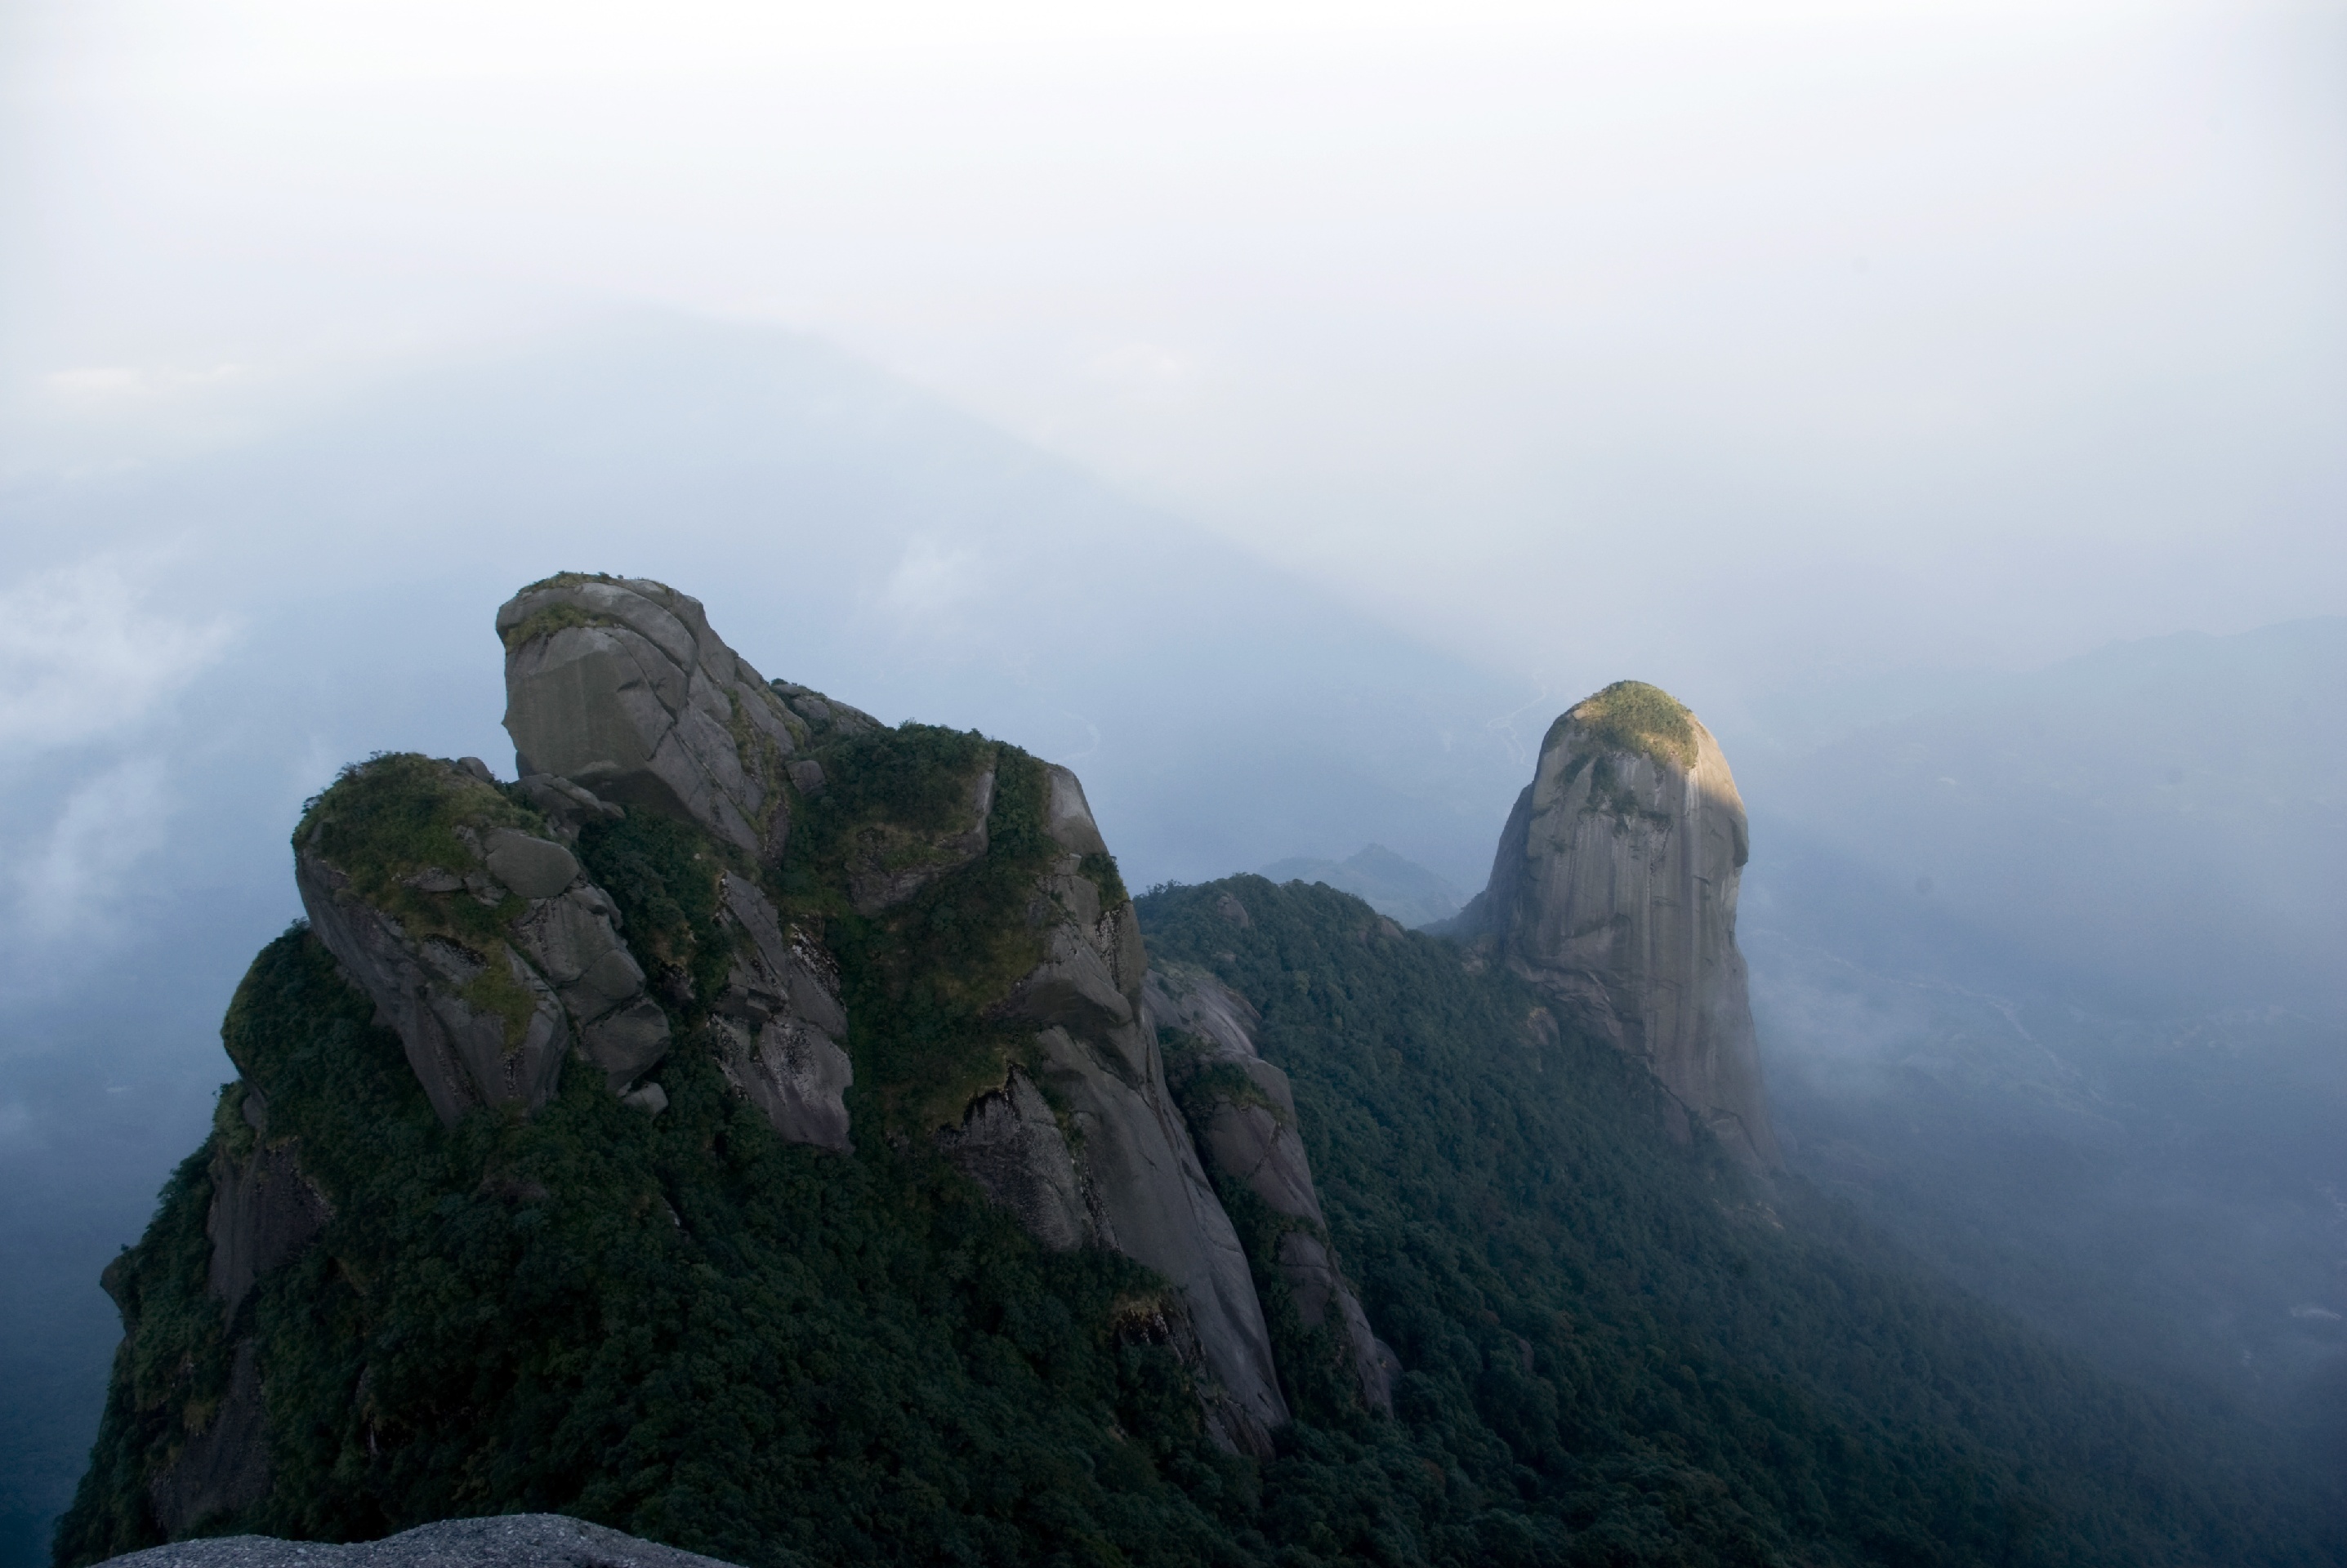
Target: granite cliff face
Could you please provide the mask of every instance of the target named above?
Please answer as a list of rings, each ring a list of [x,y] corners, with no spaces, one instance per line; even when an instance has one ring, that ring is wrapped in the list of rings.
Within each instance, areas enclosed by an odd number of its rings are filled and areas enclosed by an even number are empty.
[[[1709,1127],[1724,1147],[1756,1170],[1781,1164],[1766,1105],[1743,959],[1734,941],[1738,882],[1749,852],[1746,814],[1726,759],[1708,730],[1672,697],[1644,683],[1618,682],[1561,715],[1544,737],[1533,780],[1520,795],[1501,838],[1489,885],[1451,927],[1455,933],[1551,993],[1564,1011],[1650,1067],[1688,1118]]]
[[[1148,1003],[1160,1027],[1181,1037],[1176,1083],[1205,1162],[1215,1176],[1245,1185],[1280,1223],[1276,1260],[1303,1327],[1317,1329],[1334,1315],[1363,1407],[1389,1414],[1397,1359],[1376,1336],[1334,1253],[1300,1132],[1295,1100],[1285,1072],[1258,1055],[1253,1036],[1259,1018],[1254,1006],[1211,974],[1192,965],[1153,965],[1145,983]]]
[[[784,779],[789,760],[806,738],[806,723],[791,713],[781,697],[710,629],[700,602],[655,582],[563,574],[525,589],[498,611],[496,625],[507,647],[507,711],[505,719],[526,791],[539,778],[567,781],[607,800],[694,820],[760,860],[776,860],[784,848],[789,825]]]
[[[1232,1446],[1268,1456],[1270,1431],[1289,1419],[1246,1257],[1199,1161],[1195,1145],[1167,1084],[1154,1025],[1143,998],[1146,960],[1132,901],[1114,882],[1105,891],[1083,867],[1107,860],[1107,850],[1076,775],[1062,767],[1046,769],[1045,826],[1055,853],[1039,883],[1028,919],[1042,929],[1044,960],[1015,984],[1001,1015],[1035,1029],[1031,1085],[1005,1083],[1026,1105],[1022,1146],[1035,1151],[1037,1176],[1056,1185],[1061,1169],[1071,1170],[1081,1207],[1051,1212],[1036,1233],[1049,1239],[1072,1232],[1086,1243],[1113,1247],[1166,1277],[1185,1303],[1205,1367],[1219,1388],[1211,1416]],[[1033,1118],[1034,1103],[1047,1096],[1065,1107],[1065,1129],[1059,1147]],[[967,1119],[950,1152],[968,1161],[982,1145]]]

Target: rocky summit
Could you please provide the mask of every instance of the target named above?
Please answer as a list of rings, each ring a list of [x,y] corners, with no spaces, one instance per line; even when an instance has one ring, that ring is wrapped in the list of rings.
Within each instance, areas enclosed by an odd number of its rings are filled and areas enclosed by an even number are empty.
[[[528,586],[497,612],[516,777],[473,759],[384,754],[348,767],[302,811],[290,850],[305,918],[255,956],[220,1029],[235,1074],[141,1238],[104,1273],[125,1325],[88,1471],[55,1541],[58,1568],[137,1553],[143,1568],[792,1568],[818,1563],[2155,1563],[2329,1561],[2262,1469],[1911,1268],[1776,1166],[1733,933],[1746,821],[1724,759],[1694,716],[1651,687],[1612,687],[1558,719],[1460,936],[1416,932],[1334,886],[1245,877],[1132,896],[1079,777],[984,734],[873,717],[748,664],[684,593],[642,579],[567,573]]]
[[[1750,842],[1745,809],[1728,766],[1711,733],[1678,700],[1651,685],[1628,680],[1608,687],[1561,715],[1545,733],[1532,780],[1520,794],[1501,836],[1489,884],[1450,928],[1552,995],[1561,1009],[1646,1064],[1675,1098],[1668,1114],[1682,1136],[1691,1117],[1753,1168],[1774,1169],[1781,1164],[1766,1103],[1744,962],[1735,940],[1738,883]]]

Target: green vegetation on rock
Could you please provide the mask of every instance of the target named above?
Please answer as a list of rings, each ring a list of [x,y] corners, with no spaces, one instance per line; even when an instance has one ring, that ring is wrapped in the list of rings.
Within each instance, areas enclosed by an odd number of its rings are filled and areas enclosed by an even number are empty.
[[[992,1013],[1043,956],[1043,943],[1028,911],[1057,850],[1045,828],[1043,766],[1021,751],[969,733],[910,724],[856,735],[821,754],[829,784],[808,805],[794,835],[785,872],[786,910],[819,919],[826,944],[841,964],[857,1082],[847,1098],[853,1117],[919,1137],[958,1122],[973,1092],[1002,1084],[1009,1068],[1033,1051],[1032,1029],[998,1019]],[[876,836],[887,851],[881,871],[914,869],[949,858],[945,843],[972,830],[969,790],[981,770],[990,765],[995,776],[984,851],[970,863],[931,879],[902,901],[875,913],[861,913],[841,891],[871,861]]]
[[[592,822],[580,830],[577,850],[591,879],[610,896],[621,913],[624,934],[656,993],[681,1021],[698,1022],[723,987],[733,962],[734,943],[718,917],[720,878],[729,868],[743,875],[742,856],[683,822],[646,812],[633,812],[620,820]]]
[[[599,617],[572,604],[558,603],[541,609],[526,617],[502,634],[502,641],[509,653],[539,637],[550,636],[564,629],[613,624],[606,617]]]
[[[1130,897],[1114,857],[1107,852],[1097,851],[1081,856],[1079,872],[1092,881],[1099,891],[1104,907],[1112,907],[1126,902]]]
[[[349,877],[354,890],[369,902],[395,916],[417,934],[445,934],[476,947],[497,943],[519,912],[522,901],[508,895],[489,905],[469,896],[446,896],[420,890],[409,880],[432,870],[463,877],[482,865],[466,836],[501,826],[542,834],[542,819],[494,785],[451,769],[446,763],[413,753],[380,753],[365,761],[344,768],[328,789],[306,803],[293,842]]]
[[[1571,708],[1555,722],[1543,743],[1544,750],[1567,721],[1576,724],[1604,747],[1639,755],[1685,769],[1694,767],[1697,751],[1691,712],[1663,689],[1637,680],[1614,682]]]

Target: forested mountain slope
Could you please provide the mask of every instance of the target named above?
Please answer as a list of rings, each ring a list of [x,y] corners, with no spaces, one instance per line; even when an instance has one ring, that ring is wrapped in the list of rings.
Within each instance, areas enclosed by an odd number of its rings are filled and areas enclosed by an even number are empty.
[[[449,1513],[550,1508],[736,1561],[2279,1563],[2340,1561],[2273,1478],[2172,1410],[2101,1379],[1901,1268],[1788,1185],[1757,1190],[1729,1160],[1665,1138],[1658,1090],[1607,1047],[1544,1033],[1525,991],[1331,891],[1242,879],[1141,901],[1154,952],[1209,967],[1261,1009],[1260,1048],[1289,1073],[1337,1250],[1401,1367],[1390,1420],[1365,1415],[1331,1370],[1330,1343],[1302,1330],[1268,1261],[1266,1216],[1225,1190],[1254,1258],[1296,1420],[1261,1464],[1209,1444],[1181,1360],[1131,1313],[1155,1288],[1142,1269],[1103,1250],[1050,1253],[936,1158],[871,1139],[851,1158],[783,1142],[689,1045],[661,1069],[671,1108],[647,1119],[580,1074],[528,1122],[480,1114],[444,1132],[388,1035],[306,932],[263,952],[227,1026],[239,1057],[276,1066],[271,1117],[298,1118],[345,1240],[261,1280],[251,1312],[299,1348],[272,1373],[268,1407],[279,1477],[268,1501],[205,1526],[354,1539]],[[105,1439],[58,1554],[74,1563],[151,1538],[133,1469],[176,1385],[215,1406],[232,1373],[204,1296],[208,1156],[200,1152],[173,1180],[153,1229],[120,1271],[147,1325],[120,1369]],[[242,1121],[231,1095],[218,1140],[232,1148]]]
[[[1448,942],[1396,929],[1353,899],[1327,889],[1243,879],[1154,891],[1139,904],[1154,958],[1204,963],[1261,1009],[1260,1050],[1287,1072],[1336,1244],[1372,1320],[1409,1369],[1397,1384],[1397,1423],[1350,1441],[1442,1467],[1454,1484],[1436,1495],[1399,1493],[1383,1506],[1396,1531],[1471,1527],[1522,1543],[1523,1562],[2244,1563],[2347,1560],[2310,1497],[2321,1483],[2238,1433],[2115,1382],[1924,1275],[1795,1178],[1756,1185],[1716,1145],[1683,1150],[1663,1136],[1663,1091],[1609,1047],[1552,1030],[1532,988],[1496,972],[1473,973]]]
[[[1327,889],[1242,878],[1132,899],[1073,774],[973,732],[897,726],[755,671],[713,633],[698,602],[654,582],[565,574],[525,588],[498,616],[520,779],[502,783],[479,760],[378,754],[308,803],[292,844],[308,921],[263,948],[221,1029],[238,1074],[139,1243],[107,1271],[126,1325],[89,1471],[56,1541],[61,1568],[171,1538],[242,1532],[353,1541],[450,1516],[560,1512],[755,1568],[805,1563],[2321,1563],[2340,1561],[2298,1476],[2251,1440],[2127,1390],[1940,1286],[1696,1121],[1639,1056],[1567,1021],[1538,982]]]

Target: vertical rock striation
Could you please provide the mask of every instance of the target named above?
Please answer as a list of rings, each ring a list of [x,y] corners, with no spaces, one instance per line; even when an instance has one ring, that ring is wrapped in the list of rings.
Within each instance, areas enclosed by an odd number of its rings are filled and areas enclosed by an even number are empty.
[[[1147,964],[1136,916],[1120,885],[1107,898],[1088,868],[1106,861],[1107,850],[1075,774],[1057,766],[1047,768],[1045,827],[1056,852],[1030,907],[1030,920],[1041,927],[1045,958],[1014,985],[999,1015],[1035,1029],[1031,1074],[1014,1067],[1003,1085],[974,1098],[961,1125],[939,1139],[943,1150],[1049,1246],[1100,1245],[1120,1251],[1164,1276],[1178,1294],[1213,1387],[1208,1413],[1229,1446],[1268,1456],[1270,1431],[1289,1419],[1245,1251],[1204,1170],[1168,1085],[1155,1033],[1142,999]]]
[[[842,1043],[848,1032],[835,964],[813,939],[795,928],[785,932],[774,903],[752,881],[721,872],[720,921],[733,935],[735,949],[728,981],[714,1004],[711,1028],[720,1036],[719,1064],[734,1089],[759,1107],[775,1131],[787,1140],[847,1152],[852,1148],[845,1092],[853,1081],[852,1063]]]
[[[1253,1006],[1211,974],[1190,966],[1159,964],[1149,970],[1145,995],[1155,1023],[1187,1038],[1177,1084],[1205,1164],[1216,1176],[1245,1185],[1283,1225],[1276,1245],[1277,1267],[1303,1327],[1317,1329],[1335,1314],[1347,1363],[1367,1408],[1389,1414],[1395,1358],[1374,1333],[1331,1248],[1286,1074],[1257,1054],[1253,1030],[1261,1020]]]
[[[1555,997],[1564,1011],[1647,1064],[1688,1116],[1712,1129],[1723,1146],[1752,1168],[1767,1170],[1781,1164],[1766,1105],[1744,962],[1734,940],[1738,881],[1749,850],[1746,814],[1727,764],[1709,731],[1672,697],[1643,682],[1617,682],[1560,716],[1544,737],[1533,780],[1520,795],[1500,840],[1490,883],[1450,928]]]

